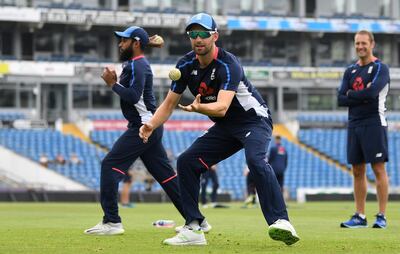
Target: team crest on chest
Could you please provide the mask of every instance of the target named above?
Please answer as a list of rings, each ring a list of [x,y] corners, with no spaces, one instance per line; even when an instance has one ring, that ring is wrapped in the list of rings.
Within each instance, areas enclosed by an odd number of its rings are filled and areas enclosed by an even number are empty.
[[[213,95],[214,91],[214,88],[207,86],[208,85],[204,82],[201,82],[199,88],[198,87],[198,92],[202,97],[203,95],[203,99],[210,102],[215,101],[216,101],[216,97],[217,96]]]
[[[199,88],[198,87],[198,92],[201,96],[205,96],[212,95],[214,93],[214,89],[212,87],[208,87],[208,86],[205,82],[201,82]]]
[[[212,71],[210,78],[210,80],[214,80],[215,78],[215,74],[216,68],[213,68]]]
[[[352,85],[353,90],[358,91],[362,90],[366,87],[365,86],[361,77],[356,77]]]

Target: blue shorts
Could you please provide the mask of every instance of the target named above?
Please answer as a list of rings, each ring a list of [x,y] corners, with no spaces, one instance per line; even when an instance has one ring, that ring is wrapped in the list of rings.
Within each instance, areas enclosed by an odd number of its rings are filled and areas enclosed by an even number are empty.
[[[387,126],[381,126],[377,125],[375,126],[363,126],[348,128],[347,147],[347,158],[349,164],[371,163],[382,162],[388,162],[388,149]]]

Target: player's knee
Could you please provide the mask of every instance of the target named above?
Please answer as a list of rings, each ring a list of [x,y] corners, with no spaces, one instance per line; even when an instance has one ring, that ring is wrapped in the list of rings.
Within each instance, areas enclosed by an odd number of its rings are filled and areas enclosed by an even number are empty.
[[[246,161],[249,168],[249,169],[254,171],[254,170],[258,171],[264,168],[265,168],[265,162],[262,158],[258,158],[258,157],[254,155],[251,155],[246,157]],[[255,172],[253,173],[257,173],[259,172]]]
[[[177,167],[178,169],[183,167],[187,166],[188,162],[187,154],[186,156],[185,153],[182,153],[177,159]]]
[[[177,162],[177,167],[178,175],[189,174],[193,174],[191,173],[196,172],[196,174],[199,174],[206,171],[209,167],[200,159],[199,158],[188,153],[183,153],[178,157]]]
[[[112,164],[110,162],[109,156],[105,156],[101,163],[101,167],[102,169],[107,167]]]
[[[193,158],[191,158],[191,156],[186,153],[182,153],[178,158],[177,161],[177,165],[178,175],[184,174],[186,172],[193,167],[192,162],[193,164]]]
[[[352,166],[352,172],[354,177],[357,178],[364,177],[366,173],[366,169],[364,164],[357,164]]]
[[[354,170],[353,168],[353,174],[354,178],[362,178],[366,176],[365,172],[361,170]]]
[[[372,164],[372,168],[374,173],[377,178],[383,177],[387,175],[386,169],[385,168],[385,164],[383,163],[374,163],[376,164]]]
[[[112,173],[113,172],[115,172],[111,169],[116,166],[114,165],[113,164],[113,163],[111,159],[107,156],[102,160],[101,165],[101,174],[106,175],[108,175]]]

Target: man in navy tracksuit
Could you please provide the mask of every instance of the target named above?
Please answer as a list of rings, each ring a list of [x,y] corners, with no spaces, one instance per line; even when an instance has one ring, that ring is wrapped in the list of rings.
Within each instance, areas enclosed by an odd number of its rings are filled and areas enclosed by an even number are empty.
[[[139,27],[132,26],[122,32],[114,32],[122,40],[119,44],[120,52],[120,60],[125,63],[118,83],[115,71],[107,67],[104,71],[102,77],[108,86],[121,98],[120,102],[123,115],[129,122],[128,129],[116,142],[111,150],[104,159],[101,166],[101,179],[100,190],[101,205],[104,212],[103,220],[92,228],[85,230],[85,234],[98,235],[111,235],[120,234],[124,232],[118,212],[118,190],[119,182],[124,179],[129,168],[139,156],[148,170],[160,184],[181,214],[183,215],[176,172],[171,167],[165,150],[162,144],[163,127],[159,126],[145,145],[139,137],[139,129],[141,125],[152,117],[156,109],[156,103],[153,91],[153,75],[149,64],[143,53],[145,46],[151,45],[146,31]]]
[[[354,195],[356,206],[356,211],[349,221],[341,223],[341,227],[350,228],[356,228],[367,227],[367,222],[365,214],[365,202],[367,194],[366,163],[370,163],[376,176],[377,190],[377,194],[379,205],[379,211],[376,216],[376,220],[372,227],[377,228],[386,228],[386,222],[385,213],[388,197],[388,177],[385,168],[385,163],[388,159],[387,122],[384,115],[386,98],[388,93],[390,80],[388,67],[375,57],[373,55],[373,49],[375,44],[373,34],[367,31],[363,30],[355,34],[355,47],[359,60],[358,62],[348,67],[344,73],[343,80],[338,92],[338,105],[349,107],[348,128],[347,151],[348,163],[352,165],[354,180]]]
[[[275,173],[277,179],[283,193],[284,179],[284,174],[287,166],[288,160],[288,156],[287,152],[285,148],[281,143],[281,137],[276,135],[275,140],[275,145],[271,147],[268,156],[268,162],[272,167]]]
[[[213,165],[208,168],[210,169],[206,171],[206,172],[202,174],[201,179],[201,193],[200,191],[201,203],[205,209],[207,206],[207,186],[209,182],[210,181],[211,181],[212,187],[212,191],[210,196],[211,200],[211,207],[216,207],[217,203],[217,192],[219,187],[219,183],[217,171],[217,165]]]
[[[268,231],[272,239],[283,241],[289,245],[299,240],[298,236],[289,221],[285,204],[276,178],[270,165],[264,160],[267,146],[271,139],[272,129],[272,122],[268,107],[258,92],[247,79],[239,62],[235,56],[215,45],[219,35],[214,19],[209,14],[201,13],[191,18],[186,28],[193,50],[179,60],[176,67],[181,73],[180,79],[172,82],[170,91],[164,101],[150,120],[141,127],[140,134],[144,142],[148,142],[154,129],[166,121],[179,101],[184,90],[188,88],[195,97],[193,103],[187,106],[178,105],[182,109],[189,112],[198,112],[209,116],[216,123],[204,135],[200,137],[184,152],[178,158],[177,165],[182,201],[186,218],[186,224],[175,237],[164,240],[164,244],[175,245],[207,245],[202,228],[204,217],[199,210],[198,204],[200,175],[212,166],[229,157],[244,147],[247,164],[255,180],[261,206],[265,219],[270,226]]]

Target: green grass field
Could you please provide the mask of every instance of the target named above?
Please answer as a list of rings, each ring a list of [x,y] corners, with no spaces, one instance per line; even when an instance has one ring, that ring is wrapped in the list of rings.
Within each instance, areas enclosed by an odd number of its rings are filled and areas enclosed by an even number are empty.
[[[92,226],[99,222],[101,217],[101,211],[98,204],[58,203],[0,203],[0,253],[103,253],[200,253],[204,254],[217,253],[364,253],[400,253],[400,203],[390,203],[387,214],[389,226],[386,230],[368,228],[364,229],[340,229],[338,224],[353,212],[353,202],[323,202],[302,204],[289,203],[289,212],[293,223],[301,239],[297,244],[287,247],[282,243],[271,240],[267,234],[267,227],[260,209],[239,209],[240,204],[234,204],[228,209],[205,209],[204,213],[214,228],[206,237],[208,241],[208,246],[185,247],[162,246],[161,241],[174,235],[173,229],[163,229],[155,228],[150,224],[157,219],[172,219],[180,223],[184,222],[170,204],[139,204],[134,208],[120,210],[126,232],[121,236],[106,237],[88,236],[82,233],[84,229]],[[367,203],[367,215],[371,226],[373,222],[376,209],[376,202]]]

